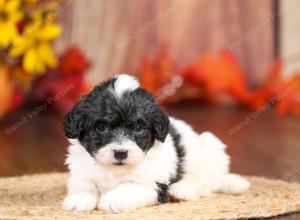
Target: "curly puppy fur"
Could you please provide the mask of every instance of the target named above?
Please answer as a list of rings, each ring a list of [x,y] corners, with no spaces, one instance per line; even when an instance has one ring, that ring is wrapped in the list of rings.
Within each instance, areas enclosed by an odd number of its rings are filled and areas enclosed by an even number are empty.
[[[238,175],[229,173],[229,157],[225,152],[226,146],[210,132],[199,134],[183,121],[170,117],[159,106],[154,96],[142,88],[136,78],[123,74],[115,77],[97,86],[77,103],[72,110],[65,115],[64,124],[65,135],[69,138],[70,144],[66,161],[70,174],[67,186],[68,193],[61,206],[67,210],[75,210],[79,211],[97,209],[115,211],[134,209],[166,202],[172,197],[176,199],[189,201],[196,200],[203,196],[208,196],[213,192],[218,192],[238,194],[246,191],[249,187],[249,183]]]

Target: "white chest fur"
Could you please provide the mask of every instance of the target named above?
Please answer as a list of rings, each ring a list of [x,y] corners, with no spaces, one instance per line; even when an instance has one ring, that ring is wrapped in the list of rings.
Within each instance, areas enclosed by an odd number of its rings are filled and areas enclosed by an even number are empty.
[[[69,153],[66,163],[71,171],[71,175],[81,176],[84,179],[91,181],[96,184],[100,193],[104,193],[113,188],[125,182],[148,184],[154,186],[158,182],[168,184],[171,176],[174,176],[176,171],[177,160],[176,152],[173,146],[173,141],[169,135],[163,143],[156,141],[154,145],[147,153],[147,155],[142,162],[136,168],[124,167],[116,167],[118,168],[110,167],[106,168],[100,167],[79,142],[78,140],[70,140]]]

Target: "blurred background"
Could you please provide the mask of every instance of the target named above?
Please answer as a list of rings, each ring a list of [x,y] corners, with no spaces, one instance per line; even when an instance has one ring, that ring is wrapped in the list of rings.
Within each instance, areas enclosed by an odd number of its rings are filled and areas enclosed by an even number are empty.
[[[232,158],[232,170],[241,174],[256,175],[295,181],[300,181],[300,13],[300,0],[249,0],[245,1],[231,0],[105,0],[0,0],[0,176],[11,176],[42,172],[65,171],[64,160],[68,144],[62,129],[63,116],[83,94],[87,93],[93,86],[118,73],[127,73],[137,76],[144,87],[154,93],[168,113],[188,122],[199,132],[210,130],[222,139],[228,146],[228,151]]]

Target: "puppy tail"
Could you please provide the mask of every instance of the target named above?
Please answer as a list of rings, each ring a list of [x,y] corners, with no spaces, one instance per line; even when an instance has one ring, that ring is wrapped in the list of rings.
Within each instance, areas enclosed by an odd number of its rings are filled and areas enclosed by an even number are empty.
[[[230,194],[239,194],[244,192],[248,190],[250,186],[250,183],[244,178],[239,175],[230,173],[228,173],[223,176],[221,180],[221,186],[219,191],[223,193]]]

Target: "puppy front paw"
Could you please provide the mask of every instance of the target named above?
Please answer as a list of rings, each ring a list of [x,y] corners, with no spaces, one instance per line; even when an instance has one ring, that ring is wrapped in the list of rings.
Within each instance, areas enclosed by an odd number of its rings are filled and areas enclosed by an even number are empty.
[[[205,197],[210,196],[212,192],[208,185],[201,181],[193,179],[183,179],[173,184],[169,187],[169,194],[176,199],[188,201],[195,201],[197,200],[201,197]]]
[[[97,208],[100,210],[104,210],[108,211],[117,212],[131,209],[135,209],[141,207],[142,205],[143,204],[139,204],[134,198],[134,195],[122,193],[123,192],[119,192],[119,190],[114,190],[116,191],[112,191],[108,192],[101,196]]]
[[[86,211],[95,209],[97,204],[97,200],[98,200],[96,196],[90,193],[75,193],[77,194],[72,194],[66,197],[63,202],[62,207],[63,209],[67,210],[82,211]]]
[[[121,211],[125,210],[129,208],[129,203],[132,203],[127,199],[129,201],[126,201],[126,198],[123,198],[125,197],[114,192],[107,192],[106,194],[102,195],[100,199],[97,207],[99,210],[114,211],[114,212]],[[130,196],[129,194],[128,196]]]
[[[226,193],[235,194],[239,194],[244,192],[248,190],[250,186],[249,182],[246,179],[239,175],[230,173],[230,174],[225,175],[223,178],[221,192]]]

